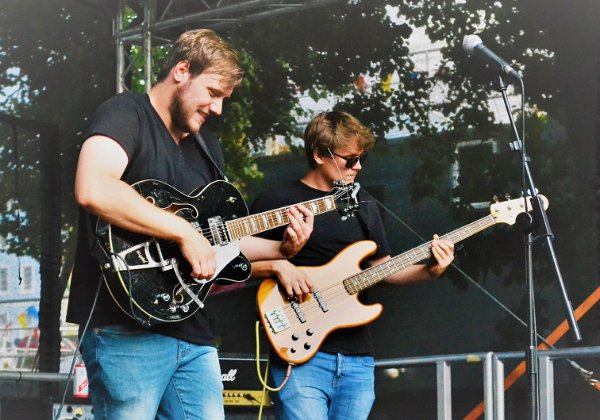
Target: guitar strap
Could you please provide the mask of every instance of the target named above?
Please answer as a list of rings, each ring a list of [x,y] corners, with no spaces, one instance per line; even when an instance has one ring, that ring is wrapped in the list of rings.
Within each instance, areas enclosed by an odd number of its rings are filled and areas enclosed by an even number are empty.
[[[210,162],[212,164],[213,168],[216,172],[217,178],[223,180],[227,180],[226,176],[220,166],[216,163],[211,154],[208,148],[207,142],[203,136],[199,133],[192,133],[195,139],[204,154]]]

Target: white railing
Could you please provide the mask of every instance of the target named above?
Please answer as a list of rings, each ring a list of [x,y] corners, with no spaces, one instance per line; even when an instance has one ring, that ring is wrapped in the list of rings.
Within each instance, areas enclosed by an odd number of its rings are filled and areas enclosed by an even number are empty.
[[[376,369],[390,369],[424,367],[436,367],[437,385],[437,420],[451,420],[452,416],[451,383],[451,367],[467,363],[471,365],[475,362],[483,362],[483,380],[485,411],[485,420],[504,420],[504,361],[525,359],[525,351],[521,352],[504,352],[498,353],[490,352],[427,356],[380,360],[376,361]],[[600,346],[547,350],[538,350],[538,369],[539,411],[541,420],[554,420],[554,376],[553,361],[561,359],[582,358],[600,358]]]

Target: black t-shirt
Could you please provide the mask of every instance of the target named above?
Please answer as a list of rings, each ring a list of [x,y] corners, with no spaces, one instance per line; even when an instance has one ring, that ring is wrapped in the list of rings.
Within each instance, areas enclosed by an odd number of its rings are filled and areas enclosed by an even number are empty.
[[[120,94],[104,102],[95,113],[84,139],[97,134],[114,139],[123,149],[130,160],[121,179],[129,184],[148,179],[160,180],[187,194],[217,179],[218,172],[192,136],[187,136],[177,146],[146,94]],[[73,273],[66,321],[81,324],[87,321],[101,276],[99,264],[90,251],[90,237],[95,227],[96,219],[81,208],[76,258]],[[150,329],[156,332],[202,345],[214,345],[214,338],[206,315],[202,309],[188,319],[178,322],[161,324]],[[116,305],[103,282],[90,326],[136,323]],[[223,156],[217,139],[201,129],[201,135],[218,167],[223,168]]]
[[[372,197],[364,191],[360,189],[358,197],[360,201],[359,215],[349,217],[344,220],[338,212],[329,212],[315,216],[313,232],[307,242],[297,255],[289,260],[296,266],[320,266],[327,263],[348,245],[358,241],[367,239],[375,241],[379,247],[371,258],[378,258],[391,254],[379,211]],[[329,353],[340,353],[350,355],[373,355],[373,346],[369,328],[365,325],[360,327],[339,329],[331,333],[324,342],[320,350]],[[255,201],[252,206],[251,212],[256,213],[311,200],[323,197],[331,193],[313,189],[297,179],[286,188],[277,192],[267,191],[262,193]],[[270,239],[281,240],[285,227],[265,232],[259,236]]]

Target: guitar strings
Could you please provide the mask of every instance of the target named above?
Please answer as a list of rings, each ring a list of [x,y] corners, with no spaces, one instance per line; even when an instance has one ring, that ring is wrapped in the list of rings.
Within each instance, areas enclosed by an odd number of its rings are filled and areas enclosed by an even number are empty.
[[[282,208],[261,213],[245,216],[241,218],[231,220],[214,227],[203,228],[197,229],[212,245],[216,245],[216,237],[226,238],[227,242],[230,240],[232,231],[236,231],[238,238],[251,235],[252,230],[247,221],[243,220],[254,219],[256,226],[262,226],[260,220],[266,218],[269,224],[279,224],[282,226],[289,224],[290,220],[288,214],[290,207],[282,207]],[[346,187],[327,196],[301,203],[310,207],[319,209],[320,205],[311,206],[311,203],[317,203],[330,197],[333,198],[334,202],[342,196],[346,194],[350,188]],[[159,240],[159,242],[172,244],[176,243],[173,241]],[[270,228],[266,227],[254,233],[255,234]],[[280,216],[276,216],[279,212]]]
[[[231,228],[229,231],[235,231],[237,237],[241,237],[271,229],[273,224],[283,226],[289,224],[290,220],[288,214],[290,207],[286,206],[281,208],[251,215],[226,222]],[[346,195],[350,189],[348,186],[327,196],[307,201],[300,204],[311,208],[316,215],[333,209],[337,207],[335,203],[341,196]],[[330,208],[327,207],[323,208],[323,202],[332,197],[334,206]],[[247,222],[248,219],[254,220],[254,229]],[[256,229],[256,225],[260,229],[253,233],[250,232]]]
[[[247,222],[241,219],[255,219],[255,226],[262,226],[261,220],[266,219],[267,224],[274,224],[287,225],[290,221],[288,213],[290,207],[282,207],[282,208],[244,217],[240,219],[235,219],[212,227],[197,229],[213,246],[218,244],[214,237],[222,238],[229,242],[234,231],[239,235],[238,238],[248,235],[251,229]],[[302,203],[312,208],[321,209],[321,202],[329,198],[333,198],[334,209],[336,200],[340,197],[346,194],[350,188],[346,187],[335,191],[330,195]],[[154,240],[160,244],[167,245],[175,245],[175,241],[169,241],[155,238]],[[130,308],[132,312],[134,308]]]
[[[352,275],[348,277],[339,283],[331,285],[325,288],[320,290],[324,298],[331,299],[331,303],[335,302],[337,297],[346,294],[351,295],[356,294],[386,277],[428,258],[431,256],[430,248],[433,241],[428,241],[422,245],[400,254],[381,264],[373,266]],[[467,225],[441,236],[442,239],[449,239],[456,243],[473,234],[474,231],[478,232],[495,224],[493,217],[489,215],[481,219],[474,221]],[[309,301],[301,304],[300,309],[304,312],[309,313],[317,309],[321,310],[318,301]],[[284,312],[286,316],[295,317],[296,313],[289,305],[285,305]],[[330,295],[329,290],[336,287],[342,285],[342,291],[335,290]],[[358,280],[361,276],[365,280]],[[325,302],[330,305],[330,300]]]
[[[416,249],[408,251],[393,258],[381,264],[360,271],[346,278],[342,281],[319,290],[326,305],[333,305],[342,297],[354,295],[382,280],[392,274],[410,266],[431,256],[430,251],[423,251],[431,245],[431,240]],[[314,312],[315,310],[322,311],[321,306],[318,301],[315,299],[310,301],[300,303],[300,310],[307,314]],[[293,308],[287,303],[283,310],[286,316],[293,318],[297,316]],[[345,287],[348,283],[351,287]],[[409,260],[405,264],[404,260]]]

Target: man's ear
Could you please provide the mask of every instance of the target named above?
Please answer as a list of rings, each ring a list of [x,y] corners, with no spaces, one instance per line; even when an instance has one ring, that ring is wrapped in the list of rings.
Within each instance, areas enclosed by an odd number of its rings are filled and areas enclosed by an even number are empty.
[[[190,76],[190,63],[186,60],[179,61],[173,68],[172,71],[174,81],[179,82],[184,82],[188,80]]]
[[[313,154],[313,158],[316,163],[319,164],[319,165],[324,163],[324,158],[317,152],[319,151],[314,151]]]

